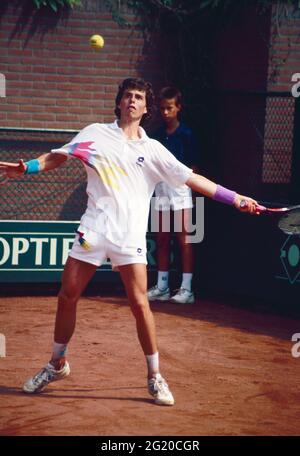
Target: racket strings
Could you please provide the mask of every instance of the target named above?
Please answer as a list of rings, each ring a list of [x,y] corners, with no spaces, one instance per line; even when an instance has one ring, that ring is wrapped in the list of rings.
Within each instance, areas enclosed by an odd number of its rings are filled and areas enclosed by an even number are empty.
[[[290,211],[282,216],[279,221],[278,223],[278,227],[286,234],[291,235],[299,235],[300,233],[300,210],[299,208]]]

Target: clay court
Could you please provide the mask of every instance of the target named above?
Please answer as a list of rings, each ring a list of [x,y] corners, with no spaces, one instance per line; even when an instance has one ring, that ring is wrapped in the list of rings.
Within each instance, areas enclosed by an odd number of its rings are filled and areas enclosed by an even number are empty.
[[[270,314],[208,299],[198,300],[195,305],[178,306],[167,303],[152,303],[158,331],[162,373],[167,379],[175,396],[176,404],[172,407],[161,407],[153,404],[146,388],[144,357],[137,341],[134,320],[124,297],[104,297],[81,298],[78,313],[77,328],[69,347],[71,375],[63,381],[52,384],[40,395],[26,395],[21,392],[22,383],[48,361],[51,348],[56,299],[51,297],[38,297],[0,298],[1,332],[6,336],[6,358],[0,358],[0,392],[1,396],[0,435],[58,436],[62,435],[145,436],[260,435],[298,435],[300,431],[299,417],[300,413],[300,359],[292,356],[292,335],[300,331],[300,320]]]

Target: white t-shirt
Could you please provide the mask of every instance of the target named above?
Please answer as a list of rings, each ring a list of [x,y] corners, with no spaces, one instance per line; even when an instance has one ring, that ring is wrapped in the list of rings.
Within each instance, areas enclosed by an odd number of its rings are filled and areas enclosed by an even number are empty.
[[[92,124],[86,127],[73,138],[71,142],[58,149],[50,150],[54,153],[61,153],[78,158],[83,162],[87,173],[87,187],[88,201],[87,208],[81,219],[81,224],[95,231],[102,233],[112,242],[120,246],[132,246],[145,248],[148,217],[151,197],[157,183],[163,181],[174,187],[182,186],[191,176],[192,170],[180,162],[159,142],[148,137],[143,129],[139,127],[140,140],[128,140],[116,121],[110,124]]]

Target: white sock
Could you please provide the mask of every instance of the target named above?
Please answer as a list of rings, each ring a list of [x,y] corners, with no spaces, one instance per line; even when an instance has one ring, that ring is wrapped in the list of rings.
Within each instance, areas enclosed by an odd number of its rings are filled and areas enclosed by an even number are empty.
[[[151,375],[159,372],[159,353],[157,352],[151,355],[146,355],[146,359],[148,368],[148,373],[150,377]]]
[[[63,357],[65,356],[67,349],[67,344],[63,344],[54,342],[53,344],[53,348],[52,359],[53,361]]]
[[[169,272],[170,271],[158,271],[158,274],[157,285],[160,290],[164,290],[169,287],[168,286]]]
[[[193,273],[183,273],[182,278],[182,280],[181,287],[190,291],[192,290],[191,284],[193,276]]]

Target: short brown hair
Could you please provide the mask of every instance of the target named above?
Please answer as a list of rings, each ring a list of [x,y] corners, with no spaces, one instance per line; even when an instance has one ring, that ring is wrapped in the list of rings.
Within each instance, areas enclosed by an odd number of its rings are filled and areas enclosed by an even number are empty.
[[[147,82],[140,78],[126,78],[119,86],[118,92],[115,101],[115,109],[114,111],[118,119],[120,119],[121,112],[119,106],[120,102],[125,91],[129,89],[133,89],[145,92],[146,94],[146,101],[147,113],[144,114],[142,118],[141,123],[148,119],[152,116],[154,108],[154,95],[151,83]]]
[[[180,105],[182,106],[182,94],[180,90],[177,87],[173,86],[168,86],[161,89],[158,96],[158,100],[159,102],[164,99],[175,99],[175,102],[177,106]]]

